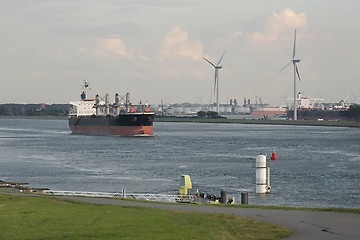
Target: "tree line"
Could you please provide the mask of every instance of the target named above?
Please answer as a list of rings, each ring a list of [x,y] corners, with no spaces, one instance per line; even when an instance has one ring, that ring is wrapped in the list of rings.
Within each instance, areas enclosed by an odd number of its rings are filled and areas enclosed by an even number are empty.
[[[52,105],[44,104],[0,104],[0,115],[11,116],[40,116],[44,115],[44,116],[48,115],[53,116],[66,116],[68,113],[68,104],[50,104]]]
[[[44,116],[48,115],[53,116],[66,116],[68,113],[69,104],[8,104],[0,104],[0,115],[11,116]],[[360,104],[354,104],[344,113],[348,118],[356,121],[360,121]],[[220,116],[215,112],[210,111],[208,112],[201,111],[197,113],[199,118],[219,118]]]
[[[360,105],[358,104],[355,104],[351,105],[347,111],[348,117],[355,120],[355,121],[359,122],[360,120]]]

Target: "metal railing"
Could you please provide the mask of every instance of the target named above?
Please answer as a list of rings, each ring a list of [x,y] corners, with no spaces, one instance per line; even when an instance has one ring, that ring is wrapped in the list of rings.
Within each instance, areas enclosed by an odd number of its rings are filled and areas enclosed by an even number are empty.
[[[124,198],[142,200],[154,201],[167,202],[193,202],[194,200],[194,196],[192,195],[174,195],[162,194],[134,193],[125,193],[125,190],[121,193],[117,193],[95,192],[73,191],[66,191],[48,190],[44,190],[46,191],[42,191],[46,194],[52,195],[67,196],[72,196],[95,197],[118,198]]]

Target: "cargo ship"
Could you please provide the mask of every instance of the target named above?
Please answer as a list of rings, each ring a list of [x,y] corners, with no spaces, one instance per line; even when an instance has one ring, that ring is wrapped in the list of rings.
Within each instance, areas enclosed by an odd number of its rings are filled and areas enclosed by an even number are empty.
[[[130,95],[128,92],[123,98],[119,94],[115,94],[115,102],[111,105],[109,99],[109,94],[106,94],[103,98],[98,95],[94,98],[87,98],[87,94],[86,90],[89,88],[89,84],[85,81],[81,95],[81,100],[69,102],[69,126],[73,134],[94,135],[134,136],[153,136],[153,124],[155,113],[151,111],[150,107],[146,104],[133,105],[130,101]]]
[[[351,119],[347,111],[348,110],[343,110],[333,109],[329,110],[313,109],[298,109],[297,112],[297,116],[298,120],[313,120],[322,121],[320,120],[334,121],[351,120]],[[291,119],[293,118],[293,110],[289,110],[287,113],[288,118]]]
[[[250,111],[250,114],[255,117],[264,118],[274,118],[286,117],[288,109],[284,107],[252,107]]]

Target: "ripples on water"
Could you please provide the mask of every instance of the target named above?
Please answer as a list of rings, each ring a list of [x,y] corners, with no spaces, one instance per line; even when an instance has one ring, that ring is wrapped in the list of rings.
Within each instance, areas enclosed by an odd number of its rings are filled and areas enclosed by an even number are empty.
[[[0,162],[1,166],[0,179],[11,181],[25,181],[36,187],[46,187],[56,190],[70,190],[120,192],[123,188],[130,193],[178,193],[180,174],[190,174],[194,192],[197,188],[201,192],[219,195],[221,190],[225,190],[239,202],[241,192],[249,192],[249,202],[255,204],[325,207],[360,207],[360,195],[359,191],[360,181],[360,128],[294,126],[185,123],[155,123],[155,137],[112,137],[82,136],[70,134],[66,120],[16,120],[0,119]],[[255,158],[260,152],[269,155],[276,148],[280,160],[271,162],[271,182],[273,193],[265,196],[255,194]]]

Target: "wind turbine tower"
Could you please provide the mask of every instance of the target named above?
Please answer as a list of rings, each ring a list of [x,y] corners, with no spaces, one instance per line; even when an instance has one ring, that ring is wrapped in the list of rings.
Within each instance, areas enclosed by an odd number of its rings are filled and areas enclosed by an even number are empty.
[[[220,59],[216,65],[214,64],[210,61],[204,57],[203,56],[204,60],[205,60],[214,67],[215,71],[214,91],[214,95],[216,90],[216,99],[217,113],[219,113],[219,76],[218,71],[223,67],[219,65],[221,64],[220,63],[226,52],[226,50],[222,55]]]
[[[295,58],[296,50],[296,28],[295,31],[294,38],[293,53],[292,58],[289,63],[282,68],[279,72],[280,72],[290,65],[292,62],[294,69],[294,109],[293,120],[297,120],[297,110],[298,106],[297,101],[296,81],[296,77],[298,77],[299,81],[301,80],[297,65],[301,60]]]

